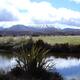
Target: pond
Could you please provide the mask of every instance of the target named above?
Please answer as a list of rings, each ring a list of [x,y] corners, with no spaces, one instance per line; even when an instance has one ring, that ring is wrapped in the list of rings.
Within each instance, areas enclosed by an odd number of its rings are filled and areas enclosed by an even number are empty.
[[[54,63],[54,66],[59,73],[66,79],[64,80],[70,80],[75,79],[76,80],[80,80],[80,76],[79,78],[80,72],[80,59],[74,58],[70,58],[70,57],[66,59],[62,58],[48,57],[50,58],[47,58],[52,60],[50,61]],[[9,70],[16,65],[16,62],[14,57],[9,57],[0,55],[0,70],[4,70],[7,71]],[[53,71],[53,70],[52,69],[52,71]]]
[[[57,71],[66,79],[64,80],[74,80],[72,79],[76,80],[80,80],[80,59],[74,58],[72,58],[68,57],[67,59],[63,58],[57,58],[51,57],[48,59],[52,59],[53,61],[54,64],[55,62],[54,66],[55,66]]]
[[[1,55],[0,56],[0,71],[4,71],[7,72],[8,71],[15,66],[16,62],[14,57],[9,57]]]

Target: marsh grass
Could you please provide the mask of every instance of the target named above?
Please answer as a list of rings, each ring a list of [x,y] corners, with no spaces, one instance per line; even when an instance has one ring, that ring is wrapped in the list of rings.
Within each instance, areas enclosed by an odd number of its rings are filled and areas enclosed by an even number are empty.
[[[37,37],[33,37],[34,42],[35,41],[40,39],[47,43],[52,45],[59,44],[66,44],[67,43],[71,45],[79,45],[80,43],[80,36],[41,36]]]
[[[44,63],[46,57],[46,53],[47,54],[49,50],[41,49],[43,48],[37,48],[34,44],[31,49],[32,50],[25,49],[25,51],[23,45],[20,49],[20,51],[19,49],[16,55],[18,58],[16,60],[18,64],[19,67],[25,69],[23,70],[27,71],[34,70],[33,67],[35,68],[44,67],[42,66],[46,63]],[[32,72],[33,71],[31,71],[31,72]]]
[[[9,43],[15,44],[25,42],[29,39],[31,38],[28,36],[20,36],[16,37],[10,36],[6,36],[4,37],[0,37],[0,44]]]
[[[35,41],[40,40],[38,39],[42,40],[46,43],[48,43],[52,45],[59,44],[63,44],[67,43],[71,45],[79,45],[80,43],[80,36],[40,36],[38,37],[33,37],[31,38]],[[3,43],[11,43],[16,44],[20,43],[25,42],[32,37],[29,36],[20,36],[16,37],[8,36],[6,37],[0,37],[0,44]]]
[[[54,67],[54,64],[50,65],[52,64],[45,65],[49,62],[47,61],[46,60],[47,56],[46,56],[49,51],[49,50],[44,49],[40,47],[36,47],[36,45],[34,44],[31,49],[26,49],[28,48],[25,49],[23,45],[18,49],[16,50],[18,50],[15,54],[15,55],[17,58],[16,59],[17,63],[17,67],[11,71],[13,71],[13,73],[16,73],[16,75],[18,71],[20,71],[23,71],[18,73],[23,73],[25,76],[27,73],[28,77],[34,78],[36,80],[37,79],[42,80],[46,80],[47,77],[47,80],[54,80],[52,79],[57,80],[63,80],[62,76],[58,73],[54,72],[51,72],[47,71],[52,67]],[[15,71],[15,69],[19,70],[17,71]],[[47,69],[48,67],[49,69]]]

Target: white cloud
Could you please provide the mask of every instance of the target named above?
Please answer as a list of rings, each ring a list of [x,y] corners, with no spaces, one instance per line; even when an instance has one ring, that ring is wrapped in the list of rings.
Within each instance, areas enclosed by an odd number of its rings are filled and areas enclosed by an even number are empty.
[[[80,0],[69,0],[78,4],[80,4]]]
[[[17,16],[15,16],[5,9],[1,10],[0,11],[0,21],[5,21],[3,20],[8,21],[14,21],[19,20],[15,17]]]
[[[33,4],[34,5],[30,8],[32,9],[29,9],[28,16],[30,16],[31,20],[35,23],[42,24],[40,23],[47,24],[45,23],[49,24],[53,24],[57,22],[57,23],[68,24],[66,25],[76,26],[80,26],[80,22],[79,24],[80,18],[80,12],[74,11],[69,9],[63,8],[61,8],[57,9],[50,5],[51,4],[45,3],[40,3],[36,4],[37,3]]]
[[[4,0],[0,1],[0,13],[2,13],[2,10],[6,10],[8,13],[7,15],[5,12],[5,16],[1,14],[0,17],[1,19],[1,15],[3,19],[1,20],[5,22],[6,21],[12,20],[11,21],[15,20],[17,22],[15,23],[29,24],[56,24],[56,23],[69,25],[70,26],[80,26],[80,12],[71,10],[66,8],[56,8],[51,5],[51,3],[45,1],[39,2],[32,2],[29,0]],[[16,22],[12,22],[14,23]],[[7,22],[6,24],[8,24]]]

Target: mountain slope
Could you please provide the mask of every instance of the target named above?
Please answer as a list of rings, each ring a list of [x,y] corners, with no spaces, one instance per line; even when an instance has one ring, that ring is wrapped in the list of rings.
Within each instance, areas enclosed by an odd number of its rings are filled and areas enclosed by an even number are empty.
[[[4,28],[2,27],[0,27],[0,31],[4,30]]]
[[[14,25],[11,27],[6,29],[9,31],[26,31],[32,29],[27,26],[23,25]]]
[[[36,27],[33,27],[33,26],[25,26],[25,25],[20,25],[20,24],[19,25],[14,25],[9,28],[3,28],[3,27],[0,27],[0,31],[2,35],[4,32],[6,35],[7,33],[10,34],[10,33],[12,34],[15,33],[16,36],[16,33],[18,33],[18,34],[23,34],[24,33],[24,35],[28,33],[29,34],[29,33],[33,35],[35,34],[36,35],[37,33],[38,35],[80,35],[80,29],[66,28],[65,29],[58,29],[59,28],[51,27],[51,26],[45,27],[46,28],[38,27],[36,26]],[[17,32],[15,33],[15,32]]]

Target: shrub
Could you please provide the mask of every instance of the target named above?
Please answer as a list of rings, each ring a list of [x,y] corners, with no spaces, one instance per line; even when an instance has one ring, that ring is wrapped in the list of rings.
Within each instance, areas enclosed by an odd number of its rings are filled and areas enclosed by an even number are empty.
[[[46,53],[50,50],[46,50],[45,52],[44,48],[42,51],[42,48],[36,48],[33,44],[33,48],[32,46],[31,50],[25,49],[25,51],[23,45],[22,48],[19,49],[17,53],[17,57],[18,57],[16,60],[18,64],[18,66],[26,71],[29,71],[30,73],[30,70],[33,70],[36,68],[41,67],[44,65],[43,59],[44,60],[46,56]],[[33,71],[31,71],[31,72],[32,72]]]
[[[44,67],[47,62],[46,60],[45,62],[46,58],[46,54],[47,54],[49,50],[46,50],[38,47],[38,49],[34,44],[31,49],[31,50],[26,49],[28,48],[24,49],[24,46],[23,46],[18,50],[16,55],[17,57],[16,62],[17,60],[18,66],[17,64],[17,68],[16,68],[12,71],[16,74],[17,74],[17,72],[21,73],[19,74],[23,73],[21,74],[25,73],[23,74],[29,76],[33,78],[33,77],[37,79],[44,80],[46,80],[47,77],[47,80],[51,80],[54,79],[59,80],[63,80],[63,79],[59,74],[55,74],[55,72],[53,75],[53,73],[46,70],[46,67]],[[14,71],[16,69],[20,71],[16,71],[18,72]]]

